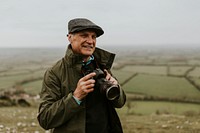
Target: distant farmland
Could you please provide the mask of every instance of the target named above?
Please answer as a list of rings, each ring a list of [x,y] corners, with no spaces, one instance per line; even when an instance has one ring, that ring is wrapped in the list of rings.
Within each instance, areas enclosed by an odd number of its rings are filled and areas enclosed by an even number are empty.
[[[169,50],[160,48],[151,50],[151,48],[143,49],[136,48],[125,53],[126,49],[119,51],[117,48],[112,50],[117,53],[117,57],[113,66],[112,71],[113,74],[118,80],[127,94],[127,102],[123,109],[117,110],[119,112],[126,133],[131,133],[130,129],[133,125],[137,127],[134,131],[149,131],[145,127],[141,127],[135,123],[140,123],[140,125],[146,125],[142,119],[146,119],[147,122],[150,121],[148,117],[153,114],[156,115],[177,115],[177,120],[179,116],[186,116],[188,119],[195,119],[193,118],[188,118],[195,115],[198,126],[188,126],[184,128],[172,128],[172,125],[166,128],[161,125],[161,130],[158,130],[158,125],[151,125],[152,131],[162,131],[169,129],[172,131],[176,131],[180,129],[179,131],[189,131],[192,127],[193,131],[200,131],[200,117],[199,119],[200,112],[200,54],[196,48],[192,49],[187,49]],[[16,51],[8,57],[0,57],[2,64],[0,67],[0,93],[14,89],[22,91],[32,96],[38,95],[41,89],[43,75],[46,69],[54,64],[56,61],[64,56],[65,50],[61,49],[42,49],[38,50],[26,49],[27,50],[21,49],[21,50]],[[0,108],[0,112],[7,112],[6,108],[9,109],[19,109],[27,114],[32,110],[16,107]],[[37,125],[31,126],[31,131],[42,131],[42,129],[38,127],[37,120],[32,117],[32,121]],[[23,127],[16,128],[9,124],[9,119],[6,126],[6,122],[4,127],[9,126],[19,131],[23,131]],[[33,103],[31,108],[37,112],[38,101]],[[127,116],[137,118],[131,123]],[[159,121],[162,117],[156,117],[154,122]],[[2,129],[1,131],[7,131],[7,129]],[[8,115],[12,114],[8,110]],[[4,120],[0,119],[0,123]]]

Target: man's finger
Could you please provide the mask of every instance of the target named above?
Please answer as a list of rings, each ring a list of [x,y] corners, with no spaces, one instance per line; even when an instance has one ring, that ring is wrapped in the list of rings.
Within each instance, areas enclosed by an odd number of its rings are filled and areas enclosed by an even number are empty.
[[[96,75],[96,73],[92,72],[94,73],[91,73],[87,75],[82,78],[81,77],[81,81],[88,81],[86,80],[90,79]]]
[[[106,74],[106,79],[109,80],[110,80],[111,76],[110,72],[109,74],[108,72],[105,68],[104,71]]]

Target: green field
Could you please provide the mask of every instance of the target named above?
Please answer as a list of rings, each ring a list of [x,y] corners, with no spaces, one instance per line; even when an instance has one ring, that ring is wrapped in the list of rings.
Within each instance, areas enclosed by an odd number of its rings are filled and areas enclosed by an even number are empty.
[[[137,93],[146,95],[162,97],[175,98],[182,98],[195,99],[200,100],[200,91],[195,88],[185,79],[183,78],[171,77],[152,75],[148,75],[140,74],[134,78],[122,87],[126,90],[125,91],[132,93]]]
[[[135,74],[134,72],[122,71],[117,70],[113,70],[112,72],[114,76],[118,79],[119,83],[124,83],[124,81],[128,79],[130,77]]]
[[[185,74],[187,70],[191,69],[193,67],[187,66],[171,66],[169,70],[169,74],[181,76],[185,76],[183,75]]]
[[[42,80],[38,80],[28,83],[22,85],[23,89],[24,87],[25,92],[27,92],[29,94],[35,95],[39,94],[40,90],[41,92],[42,84]]]
[[[159,75],[167,75],[167,67],[165,66],[133,66],[130,65],[126,66],[119,70],[122,71],[128,72],[141,73],[152,74],[156,75],[154,74]]]
[[[44,74],[44,70],[37,70],[37,71],[26,73],[20,74],[21,71],[17,72],[19,73],[17,74],[6,76],[0,76],[0,80],[1,84],[0,85],[0,89],[10,88],[16,84],[17,83],[24,80],[33,78],[42,77]]]
[[[195,69],[189,73],[189,76],[194,77],[198,77],[199,79],[200,75],[200,67],[195,67]]]
[[[194,78],[190,78],[199,86],[200,86],[200,78],[192,77]]]
[[[123,109],[118,111],[124,114],[128,114],[143,115],[161,114],[175,114],[182,115],[195,116],[200,114],[200,108],[199,104],[192,104],[184,103],[166,102],[162,102],[158,101],[154,102],[150,101],[129,101]]]

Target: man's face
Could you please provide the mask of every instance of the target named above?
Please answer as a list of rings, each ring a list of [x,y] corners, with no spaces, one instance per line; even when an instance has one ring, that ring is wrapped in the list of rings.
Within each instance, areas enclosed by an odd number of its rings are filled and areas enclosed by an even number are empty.
[[[88,31],[84,30],[86,31],[82,31],[75,33],[69,34],[68,37],[69,42],[71,43],[72,49],[74,52],[85,56],[88,57],[92,55],[95,49],[96,43],[96,33],[93,31]]]

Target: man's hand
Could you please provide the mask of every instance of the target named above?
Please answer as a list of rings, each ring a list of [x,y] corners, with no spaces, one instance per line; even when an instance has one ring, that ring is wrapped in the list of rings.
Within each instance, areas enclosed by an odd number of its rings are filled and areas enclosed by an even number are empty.
[[[94,92],[95,80],[91,78],[93,77],[97,74],[93,72],[94,73],[91,73],[85,76],[78,81],[77,86],[77,87],[74,92],[73,95],[75,97],[79,100],[81,100],[88,95],[88,93],[92,92],[93,90]]]
[[[105,68],[104,71],[106,74],[106,79],[112,83],[112,84],[116,84],[117,86],[118,82],[115,78],[112,77],[110,73],[108,73],[108,72]]]

